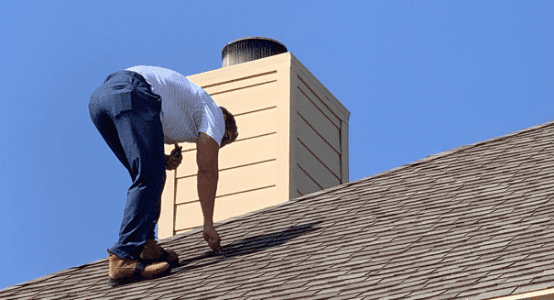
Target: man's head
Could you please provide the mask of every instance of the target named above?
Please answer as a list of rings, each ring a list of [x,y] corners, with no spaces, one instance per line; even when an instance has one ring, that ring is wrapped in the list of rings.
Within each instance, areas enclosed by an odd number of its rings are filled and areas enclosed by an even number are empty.
[[[226,145],[230,144],[235,141],[238,136],[238,130],[234,117],[226,108],[222,107],[220,107],[223,113],[224,118],[225,122],[225,133],[222,140],[220,148],[222,148]]]

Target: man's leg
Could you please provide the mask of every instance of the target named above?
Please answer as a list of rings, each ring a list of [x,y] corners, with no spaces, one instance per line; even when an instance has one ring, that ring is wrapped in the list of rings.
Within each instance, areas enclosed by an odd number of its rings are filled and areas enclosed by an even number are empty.
[[[146,241],[153,237],[158,213],[158,197],[165,180],[165,165],[163,157],[163,133],[159,116],[161,106],[158,98],[143,90],[151,90],[144,80],[140,80],[129,72],[118,72],[109,76],[101,87],[94,92],[89,103],[89,110],[93,122],[110,148],[129,172],[133,182],[129,190],[118,241],[109,250],[109,284],[113,286],[141,279],[153,278],[166,272],[170,267],[167,262],[161,262],[149,264],[141,263],[138,258]]]
[[[119,133],[121,145],[125,152],[129,166],[129,172],[133,181],[128,191],[124,215],[119,234],[119,240],[109,251],[123,258],[127,255],[134,259],[138,259],[142,245],[149,239],[154,238],[154,230],[157,220],[159,208],[159,196],[165,182],[165,165],[163,143],[163,133],[159,116],[159,112],[129,112],[121,115],[114,121]]]
[[[133,182],[128,191],[124,215],[119,234],[119,240],[108,251],[122,258],[138,259],[142,245],[149,239],[154,238],[154,230],[159,213],[159,199],[165,180],[165,165],[163,143],[163,132],[159,115],[161,107],[159,100],[156,96],[148,92],[149,88],[145,84],[133,76],[118,74],[108,78],[104,84],[92,95],[89,107],[93,122],[110,148],[127,169]]]

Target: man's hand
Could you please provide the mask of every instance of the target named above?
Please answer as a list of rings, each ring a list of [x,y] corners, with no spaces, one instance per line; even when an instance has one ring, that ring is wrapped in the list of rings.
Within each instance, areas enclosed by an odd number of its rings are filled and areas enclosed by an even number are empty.
[[[221,249],[221,248],[220,244],[221,240],[213,225],[204,224],[203,231],[203,237],[206,242],[208,242],[209,247],[214,251]]]
[[[175,142],[175,149],[172,150],[170,155],[164,155],[165,159],[165,164],[166,170],[175,170],[180,164],[183,158],[181,152],[182,147],[179,147]]]

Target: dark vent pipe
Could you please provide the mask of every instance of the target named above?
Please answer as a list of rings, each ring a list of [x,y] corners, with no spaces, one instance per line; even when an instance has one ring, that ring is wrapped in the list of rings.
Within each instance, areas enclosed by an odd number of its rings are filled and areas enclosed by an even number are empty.
[[[261,37],[247,37],[235,40],[227,44],[222,51],[222,67],[230,66],[263,58],[287,52],[287,49],[284,45],[277,41],[272,39]]]

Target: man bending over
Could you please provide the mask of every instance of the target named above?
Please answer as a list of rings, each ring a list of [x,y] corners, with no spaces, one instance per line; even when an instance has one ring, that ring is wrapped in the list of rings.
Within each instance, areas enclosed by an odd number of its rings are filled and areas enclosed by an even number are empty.
[[[89,111],[94,124],[107,144],[131,175],[132,183],[128,190],[126,203],[118,240],[109,250],[109,284],[113,286],[143,279],[153,278],[164,274],[179,263],[178,255],[172,250],[166,251],[156,243],[154,232],[160,213],[160,200],[166,177],[165,170],[175,170],[183,158],[176,143],[187,142],[195,142],[197,147],[198,181],[198,193],[204,217],[203,237],[214,251],[220,248],[220,238],[213,226],[213,211],[218,179],[218,159],[219,149],[235,141],[238,135],[237,127],[233,115],[223,107],[219,107],[207,92],[177,72],[164,68],[152,66],[137,66],[109,75],[101,86],[92,94],[89,104]],[[164,143],[176,145],[171,155],[164,155]]]

